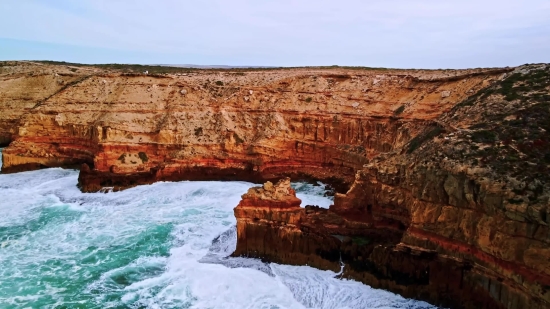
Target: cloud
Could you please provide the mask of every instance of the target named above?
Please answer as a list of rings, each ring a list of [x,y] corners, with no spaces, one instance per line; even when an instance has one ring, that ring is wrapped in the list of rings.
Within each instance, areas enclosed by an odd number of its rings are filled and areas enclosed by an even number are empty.
[[[156,55],[158,63],[188,63],[210,64],[214,61],[219,64],[262,65],[328,65],[332,64],[400,67],[448,67],[516,65],[527,62],[550,61],[550,2],[543,0],[512,1],[478,0],[449,1],[445,0],[378,0],[370,1],[348,0],[319,0],[315,1],[295,0],[234,0],[230,1],[216,0],[186,1],[182,0],[134,1],[112,0],[53,0],[49,1],[29,0],[7,1],[0,3],[0,11],[6,12],[0,22],[0,37],[65,45],[72,45],[109,50],[115,50]]]

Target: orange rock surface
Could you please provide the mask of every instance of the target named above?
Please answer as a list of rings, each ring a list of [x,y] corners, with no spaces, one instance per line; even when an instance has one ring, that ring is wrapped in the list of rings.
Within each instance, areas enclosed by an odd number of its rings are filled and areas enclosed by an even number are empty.
[[[320,179],[335,177],[342,183],[351,184],[356,171],[377,154],[400,148],[426,126],[466,97],[502,75],[504,70],[447,71],[398,71],[315,69],[295,69],[242,72],[220,71],[205,71],[159,76],[78,70],[73,72],[63,66],[27,65],[12,69],[13,73],[2,75],[0,98],[2,106],[2,123],[9,123],[0,134],[13,141],[4,154],[4,170],[9,171],[52,166],[63,166],[85,163],[92,168],[90,177],[83,175],[80,185],[84,191],[97,191],[104,187],[120,188],[161,180],[192,179],[197,177],[239,179],[275,179],[285,174],[294,175],[303,174]],[[38,92],[42,95],[26,99],[23,88]],[[394,115],[400,107],[404,111]],[[131,173],[136,179],[128,180]],[[10,66],[2,69],[9,72]]]
[[[112,70],[31,63],[4,63],[0,70],[0,144],[5,144],[3,173],[46,167],[82,165],[78,186],[89,193],[107,188],[120,189],[161,180],[196,180],[215,179],[263,181],[285,178],[323,180],[336,188],[335,204],[328,211],[314,207],[301,208],[286,180],[247,192],[236,210],[238,238],[236,255],[247,255],[279,262],[339,270],[341,258],[345,266],[344,275],[372,285],[453,308],[550,308],[550,236],[548,211],[550,194],[549,113],[550,81],[549,68],[543,64],[517,68],[462,70],[391,70],[328,68],[311,68],[264,70],[196,70],[164,75],[127,74]]]
[[[356,279],[375,287],[387,289],[409,297],[420,298],[445,307],[456,308],[550,308],[550,302],[550,167],[550,65],[536,65],[517,69],[457,105],[427,126],[403,147],[382,152],[360,168],[349,191],[335,196],[334,205],[328,210],[307,206],[294,214],[295,220],[289,225],[276,214],[277,208],[258,207],[262,212],[240,212],[242,202],[235,210],[239,243],[235,254],[263,258],[281,263],[304,264],[337,271],[344,264],[343,276]]]

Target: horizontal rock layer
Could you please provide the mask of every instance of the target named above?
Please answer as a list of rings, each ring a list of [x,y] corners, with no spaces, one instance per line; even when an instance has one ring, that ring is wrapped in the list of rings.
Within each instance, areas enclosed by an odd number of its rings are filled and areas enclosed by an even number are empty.
[[[290,188],[290,179],[283,180],[275,185],[276,190],[288,192],[287,196],[261,199],[256,192],[265,190],[266,185],[273,187],[269,182],[262,188],[251,188],[234,210],[237,221],[237,248],[233,255],[260,258],[275,262],[297,265],[308,265],[337,272],[343,267],[341,277],[358,280],[377,288],[387,289],[407,297],[421,299],[447,308],[547,308],[548,304],[544,290],[538,290],[547,284],[549,277],[540,271],[547,271],[544,265],[523,265],[497,257],[487,253],[470,243],[453,240],[436,232],[427,232],[424,226],[416,227],[411,222],[410,214],[399,214],[393,209],[372,200],[377,197],[384,198],[385,191],[378,195],[358,189],[372,176],[361,173],[353,188],[345,195],[337,194],[334,205],[327,209],[312,206],[298,207],[294,191]],[[364,203],[364,207],[350,207],[350,202],[354,204],[358,199]]]
[[[427,127],[404,147],[380,154],[358,170],[354,183],[346,194],[336,194],[334,204],[329,210],[307,206],[303,209],[296,209],[291,223],[282,220],[277,208],[270,208],[258,203],[257,212],[249,205],[244,213],[241,204],[235,209],[239,242],[235,254],[263,258],[283,263],[306,264],[326,269],[338,270],[341,262],[345,265],[343,276],[356,279],[375,287],[387,289],[409,297],[420,298],[442,306],[453,308],[550,308],[550,231],[549,227],[550,183],[548,176],[550,169],[550,119],[550,66],[539,65],[519,69],[462,102],[440,117],[435,126]]]
[[[535,65],[512,69],[488,69],[454,71],[305,69],[245,71],[196,71],[166,75],[127,74],[90,67],[53,66],[28,63],[4,63],[0,69],[0,144],[5,144],[3,173],[55,166],[82,166],[78,184],[83,191],[92,192],[108,188],[116,190],[161,180],[247,180],[257,182],[284,178],[325,180],[336,188],[335,205],[328,210],[312,207],[300,208],[295,198],[279,202],[280,197],[252,190],[236,209],[239,235],[236,255],[248,255],[279,262],[339,270],[340,258],[345,265],[344,277],[355,278],[371,285],[453,308],[549,308],[550,263],[548,219],[549,193],[549,78],[547,66]]]
[[[80,187],[85,191],[97,191],[104,187],[124,188],[133,185],[161,180],[204,179],[243,179],[256,180],[273,179],[285,175],[331,179],[343,188],[351,184],[356,170],[377,154],[401,147],[444,112],[449,110],[458,102],[501,76],[504,70],[451,71],[354,71],[309,69],[250,72],[202,72],[161,76],[109,73],[80,68],[75,72],[66,66],[26,65],[4,66],[0,91],[0,100],[3,110],[11,110],[10,114],[2,113],[2,123],[9,124],[0,131],[0,135],[13,142],[4,152],[4,172],[44,167],[63,166],[85,163],[92,169],[81,177]]]

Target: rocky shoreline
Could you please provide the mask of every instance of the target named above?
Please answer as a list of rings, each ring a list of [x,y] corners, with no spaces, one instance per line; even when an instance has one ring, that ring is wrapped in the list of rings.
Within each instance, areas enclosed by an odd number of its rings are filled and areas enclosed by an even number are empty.
[[[236,209],[238,240],[236,255],[255,257],[282,263],[308,265],[337,271],[344,262],[343,277],[450,308],[541,309],[550,307],[550,91],[550,66],[543,64],[501,69],[451,70],[396,70],[304,69],[243,71],[196,71],[155,76],[30,63],[3,64],[0,76],[0,143],[9,145],[3,152],[5,173],[49,167],[80,166],[79,188],[85,192],[97,192],[106,187],[118,190],[159,181],[196,180],[246,180],[256,182],[285,180],[249,191]],[[286,178],[324,180],[336,189],[334,205],[328,210],[312,206],[301,208]]]
[[[311,206],[300,207],[300,203],[290,185],[290,179],[286,178],[274,185],[270,182],[249,190],[235,209],[237,221],[237,248],[233,255],[257,258],[279,263],[297,265],[306,265],[337,272],[343,267],[342,278],[355,279],[376,288],[386,289],[409,298],[421,299],[445,308],[546,308],[546,304],[533,299],[518,286],[479,264],[478,255],[470,253],[471,248],[459,248],[460,244],[446,242],[436,235],[430,235],[387,218],[383,220],[376,219],[367,211],[363,213],[342,207],[349,197],[340,195],[333,206],[327,209]],[[411,244],[412,240],[417,240],[416,244]],[[434,248],[426,248],[431,243]],[[506,269],[513,272],[517,269]]]

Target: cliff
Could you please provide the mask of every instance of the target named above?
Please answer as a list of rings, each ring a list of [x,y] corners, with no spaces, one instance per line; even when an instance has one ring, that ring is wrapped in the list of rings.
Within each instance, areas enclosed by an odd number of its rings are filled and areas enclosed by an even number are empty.
[[[9,63],[2,67],[0,98],[2,106],[1,123],[6,123],[0,133],[6,141],[13,141],[5,151],[4,166],[6,172],[55,166],[88,165],[81,174],[80,185],[84,191],[97,191],[104,187],[119,189],[160,180],[205,179],[242,179],[260,181],[288,176],[321,179],[339,185],[340,191],[345,192],[353,180],[356,171],[380,153],[400,148],[427,126],[432,125],[437,117],[464,99],[501,77],[507,69],[450,71],[405,71],[333,69],[298,69],[251,71],[228,71],[192,70],[185,73],[149,75],[51,65]]]
[[[453,308],[550,308],[550,237],[548,225],[548,214],[550,203],[550,105],[549,101],[550,71],[546,65],[521,68],[457,105],[439,118],[435,125],[427,127],[404,147],[381,154],[359,169],[352,187],[346,194],[336,194],[334,204],[328,211],[310,206],[295,211],[290,227],[286,221],[278,219],[277,209],[262,209],[250,222],[250,212],[240,212],[241,204],[250,198],[246,195],[235,210],[239,243],[235,254],[269,259],[281,263],[306,264],[325,269],[338,270],[342,262],[345,266],[343,276],[356,279],[375,287],[387,289],[409,297],[420,298],[442,306]],[[256,235],[269,235],[273,236],[257,239]],[[247,231],[254,228],[254,234]]]
[[[3,63],[0,67],[0,144],[5,144],[3,173],[55,166],[82,166],[78,184],[83,191],[92,192],[108,187],[117,190],[161,180],[248,180],[257,182],[285,178],[324,180],[336,188],[335,204],[328,210],[311,207],[302,208],[284,182],[247,193],[235,211],[238,222],[238,242],[236,255],[248,255],[283,263],[306,264],[337,271],[341,261],[346,265],[344,275],[372,285],[455,308],[547,308],[549,303],[550,270],[548,246],[549,162],[549,73],[546,65],[533,65],[508,69],[444,70],[395,70],[344,68],[313,68],[258,70],[184,70],[152,75],[122,72],[118,69],[34,63]]]

